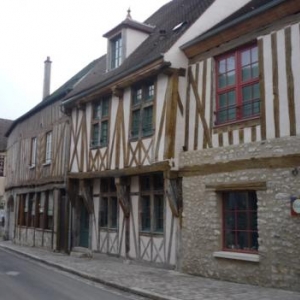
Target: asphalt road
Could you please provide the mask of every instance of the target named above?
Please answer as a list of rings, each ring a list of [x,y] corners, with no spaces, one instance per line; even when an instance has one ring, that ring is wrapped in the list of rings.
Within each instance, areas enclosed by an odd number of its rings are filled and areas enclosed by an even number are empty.
[[[105,287],[101,285],[55,269],[38,263],[26,258],[0,249],[0,300],[95,300],[130,300],[128,299],[141,300],[145,298],[129,294]]]

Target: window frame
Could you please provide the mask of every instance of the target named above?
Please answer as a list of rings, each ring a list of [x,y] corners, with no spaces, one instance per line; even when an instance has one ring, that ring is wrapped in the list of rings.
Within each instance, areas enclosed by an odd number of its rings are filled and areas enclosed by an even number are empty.
[[[215,73],[216,91],[215,112],[214,110],[215,120],[214,125],[216,127],[225,125],[238,123],[259,118],[261,111],[260,107],[261,99],[260,90],[259,67],[258,46],[256,42],[251,43],[227,52],[215,57]],[[254,72],[254,66],[256,63],[257,76],[251,77],[243,82],[242,75],[242,71],[243,67],[242,62],[242,53],[250,50],[251,54],[250,63],[243,66],[251,66],[250,72]],[[258,87],[259,98],[253,98],[246,103],[243,103],[243,88],[248,87],[253,87],[257,84]],[[219,87],[219,79],[220,75],[229,73],[234,70],[235,82],[231,84],[227,84],[223,87]],[[234,63],[235,67],[232,69],[228,69],[228,65],[225,66],[226,72],[220,74],[220,62],[229,58],[234,57]],[[235,99],[234,104],[229,104],[229,101],[227,97],[227,104],[222,107],[220,105],[220,96],[228,94],[230,92],[235,92]],[[243,115],[243,107],[251,105],[252,114],[247,115]],[[235,118],[229,118],[230,109],[235,110]],[[225,121],[222,121],[220,115],[219,117],[221,111],[226,112]],[[256,48],[257,60],[253,59],[253,54],[251,51]],[[258,110],[257,114],[254,112],[256,103]],[[224,77],[228,80],[230,78]]]
[[[0,155],[0,177],[5,177],[5,155]]]
[[[222,205],[222,251],[244,253],[257,254],[259,246],[258,243],[258,227],[257,223],[258,207],[257,208],[258,203],[256,191],[252,190],[234,190],[230,191],[225,191],[221,193]],[[251,207],[253,209],[237,209],[237,205],[240,205],[241,201],[241,198],[237,198],[238,194],[242,195],[242,194],[246,195],[247,208]],[[226,215],[234,216],[234,228],[229,228],[229,225],[226,225]],[[247,216],[246,229],[241,229],[241,224],[239,224],[241,220],[238,216],[246,215]],[[237,201],[234,204],[236,209],[226,209],[226,201],[228,202],[231,200],[235,200],[230,203]],[[248,243],[247,247],[244,247],[245,235],[248,239]],[[251,225],[256,224],[256,228],[251,230]],[[230,199],[230,195],[235,195],[235,199]],[[250,247],[250,240],[253,242],[254,246]],[[250,201],[255,201],[255,204],[251,203],[252,206],[250,206]],[[229,246],[229,241],[230,239],[232,242]],[[237,242],[241,242],[242,247]],[[252,215],[254,219],[249,218]]]
[[[123,58],[123,42],[122,35],[123,34],[119,33],[110,40],[110,63],[110,68],[113,69],[114,69],[120,66],[122,62]]]
[[[93,148],[98,148],[107,147],[109,143],[109,127],[110,123],[109,120],[111,105],[112,97],[110,96],[103,96],[98,100],[93,102],[92,105],[92,115],[91,136],[90,147]],[[96,141],[94,138],[95,130],[96,126],[98,128],[98,132]],[[104,124],[108,124],[106,125],[105,136],[103,130],[104,128]],[[106,138],[104,142],[103,140],[104,135]]]
[[[156,95],[156,85],[154,79],[149,79],[131,87],[131,107],[130,130],[130,139],[135,140],[152,136],[154,133],[154,124],[155,126],[154,117],[154,106]]]
[[[141,234],[148,234],[163,235],[165,228],[165,223],[166,203],[164,193],[164,178],[163,173],[155,173],[153,174],[141,175],[139,178],[140,191],[139,208],[139,220],[140,218],[139,230]],[[159,210],[157,210],[157,204],[158,200],[163,203],[159,206]],[[144,204],[147,199],[148,204],[146,207]],[[156,179],[158,179],[161,181],[158,185]]]
[[[99,210],[99,226],[100,230],[117,231],[119,226],[118,221],[119,223],[119,208],[117,194],[117,190],[114,178],[108,177],[110,178],[102,178],[100,184],[101,188],[101,192]],[[105,202],[105,210],[103,210],[104,206]],[[102,221],[105,219],[105,222]]]
[[[45,143],[45,164],[51,164],[52,160],[52,140],[53,134],[52,136],[52,131],[48,131],[46,134]]]
[[[30,167],[34,168],[36,166],[37,150],[37,137],[33,137],[32,139],[31,137],[31,145],[30,162]],[[47,145],[47,142],[46,143]]]

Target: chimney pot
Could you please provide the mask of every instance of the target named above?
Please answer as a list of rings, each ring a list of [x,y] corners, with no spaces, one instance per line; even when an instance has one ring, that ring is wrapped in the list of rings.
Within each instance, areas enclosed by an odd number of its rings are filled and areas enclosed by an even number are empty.
[[[48,95],[49,97],[50,92],[50,88],[51,70],[51,63],[52,63],[49,56],[47,56],[47,58],[44,63],[44,77],[43,94],[43,99],[45,99]]]

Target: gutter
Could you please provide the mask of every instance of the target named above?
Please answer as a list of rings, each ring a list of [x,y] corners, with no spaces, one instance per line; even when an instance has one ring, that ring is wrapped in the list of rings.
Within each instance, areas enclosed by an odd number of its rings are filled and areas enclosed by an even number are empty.
[[[91,93],[99,89],[109,85],[126,76],[149,64],[159,59],[159,58],[163,58],[163,54],[160,54],[159,57],[156,57],[143,62],[138,65],[137,65],[130,69],[125,70],[125,71],[120,73],[116,76],[109,78],[104,81],[99,83],[92,87],[87,89],[88,90],[83,91],[76,95],[68,99],[67,99],[61,103],[61,106],[66,106],[71,103],[80,98],[86,96]],[[170,65],[170,63],[163,62],[162,65],[165,63],[166,65]]]
[[[186,43],[179,48],[182,50],[184,50],[189,47],[210,37],[215,35],[220,32],[234,26],[235,25],[262,13],[273,7],[278,5],[284,2],[286,2],[286,0],[275,0],[270,3],[266,4],[265,5],[254,10],[241,16],[230,22],[207,32],[191,41]]]

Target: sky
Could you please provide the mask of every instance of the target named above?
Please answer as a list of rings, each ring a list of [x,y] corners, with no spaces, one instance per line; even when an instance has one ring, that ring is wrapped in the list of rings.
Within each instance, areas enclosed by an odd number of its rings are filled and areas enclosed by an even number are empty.
[[[125,19],[129,7],[133,19],[142,22],[169,0],[80,0],[0,0],[0,118],[15,120],[36,105],[42,100],[44,68],[44,62],[48,55],[52,61],[51,74],[51,93],[58,88],[79,71],[92,61],[106,53],[106,39],[102,36]]]

